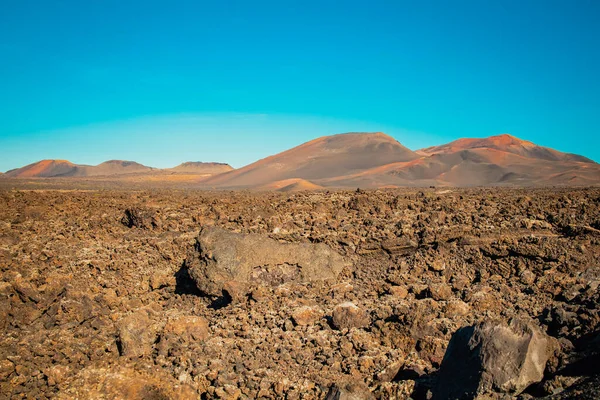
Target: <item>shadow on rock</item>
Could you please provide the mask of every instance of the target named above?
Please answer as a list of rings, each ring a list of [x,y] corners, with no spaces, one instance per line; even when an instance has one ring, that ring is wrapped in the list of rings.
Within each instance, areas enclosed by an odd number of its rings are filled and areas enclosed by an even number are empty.
[[[175,293],[181,295],[189,295],[202,296],[203,294],[198,288],[195,282],[191,277],[188,269],[185,263],[183,263],[180,268],[175,274],[176,282]]]

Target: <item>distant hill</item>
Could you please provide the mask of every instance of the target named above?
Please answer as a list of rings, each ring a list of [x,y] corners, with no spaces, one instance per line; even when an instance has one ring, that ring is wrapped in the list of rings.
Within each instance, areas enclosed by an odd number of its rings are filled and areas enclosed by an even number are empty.
[[[436,146],[418,150],[417,153],[426,155],[455,153],[462,150],[487,149],[510,153],[529,158],[553,161],[567,161],[586,162],[593,163],[593,161],[583,156],[567,153],[563,153],[550,148],[539,146],[531,142],[522,140],[508,134],[501,135],[480,139],[460,139],[440,146]]]
[[[361,172],[379,166],[395,162],[408,161],[422,157],[405,147],[390,136],[379,133],[351,133],[322,137],[308,142],[294,148],[258,161],[242,168],[224,174],[216,175],[203,182],[207,185],[236,188],[251,187],[258,187],[274,182],[294,178],[300,178],[314,182],[318,180],[342,176]]]
[[[148,172],[153,169],[132,161],[112,160],[104,162],[96,166],[82,165],[74,164],[66,160],[43,160],[24,167],[5,172],[7,177],[18,178],[47,177],[80,177],[103,176]]]
[[[103,176],[149,172],[155,169],[132,161],[114,160],[110,160],[95,166],[82,166],[82,168],[85,172],[85,176]]]
[[[600,165],[585,157],[543,147],[507,134],[479,139],[460,139],[450,143],[413,152],[385,134],[379,133],[350,133],[319,138],[234,171],[214,176],[202,182],[207,186],[229,188],[277,188],[278,182],[289,180],[307,181],[319,187],[357,187],[372,188],[439,185],[444,186],[499,186],[600,185]]]
[[[217,174],[234,170],[230,165],[225,163],[209,162],[185,162],[173,168],[166,169],[169,171],[176,172],[194,173],[203,174]]]
[[[179,183],[185,185],[195,184],[201,180],[216,174],[233,170],[228,164],[220,163],[187,162],[173,168],[161,169],[149,167],[133,161],[110,160],[94,166],[89,165],[75,164],[65,160],[43,160],[23,167],[9,171],[2,175],[2,178],[52,178],[79,179],[86,178],[90,180],[121,181],[122,183],[133,182],[140,184],[146,183],[151,185],[155,184],[168,183],[175,186]]]
[[[1,178],[65,178],[74,179],[84,177],[91,179],[153,185],[168,184],[172,187],[182,186],[212,189],[248,189],[286,191],[314,190],[324,188],[385,188],[408,186],[553,186],[600,186],[600,164],[580,155],[565,153],[505,134],[486,138],[467,138],[415,151],[410,150],[388,135],[377,131],[376,133],[350,133],[321,137],[237,169],[223,163],[186,162],[173,168],[156,169],[130,161],[111,160],[95,166],[73,164],[65,160],[44,160],[5,173]]]
[[[313,190],[322,189],[322,187],[311,182],[303,179],[296,178],[292,178],[267,184],[259,188],[261,190],[273,190],[283,192],[289,192],[309,190]]]
[[[17,178],[42,177],[71,176],[75,175],[77,172],[78,166],[66,160],[44,160],[16,169],[5,172],[6,177]]]

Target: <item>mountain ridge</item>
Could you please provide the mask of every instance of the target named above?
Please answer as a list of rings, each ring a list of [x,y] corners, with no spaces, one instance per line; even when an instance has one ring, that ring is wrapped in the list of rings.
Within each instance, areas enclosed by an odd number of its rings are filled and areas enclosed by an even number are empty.
[[[221,163],[186,162],[175,167],[162,169],[146,166],[135,161],[119,160],[107,160],[97,165],[75,164],[67,160],[55,159],[46,159],[33,163],[29,164],[23,167],[10,170],[3,175],[8,178],[65,178],[69,177],[76,178],[90,177],[113,176],[132,174],[156,173],[167,172],[176,173],[183,172],[200,173],[207,175],[221,172],[232,169],[228,164]]]
[[[354,187],[375,188],[409,186],[509,186],[600,185],[600,165],[588,158],[575,154],[565,153],[505,134],[481,138],[463,138],[444,144],[413,151],[383,132],[351,132],[319,137],[237,169],[225,163],[192,161],[185,162],[175,167],[161,169],[149,167],[132,161],[110,160],[95,166],[73,164],[66,160],[43,160],[5,173],[1,178],[49,178],[54,177],[71,178],[104,176],[116,179],[127,176],[152,177],[148,182],[179,180],[207,189],[248,189],[288,191],[309,190],[331,187]]]

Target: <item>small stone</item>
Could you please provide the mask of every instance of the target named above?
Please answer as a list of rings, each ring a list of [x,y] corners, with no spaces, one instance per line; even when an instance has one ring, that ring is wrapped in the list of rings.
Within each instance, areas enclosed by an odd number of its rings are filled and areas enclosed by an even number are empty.
[[[434,260],[433,262],[429,264],[429,269],[436,272],[441,272],[445,270],[446,269],[446,265],[444,261],[442,260]]]
[[[400,370],[405,363],[402,361],[398,361],[390,364],[383,370],[377,373],[376,377],[378,381],[383,382],[391,382],[397,375]]]
[[[205,339],[209,336],[208,323],[203,317],[195,316],[179,316],[166,323],[163,332],[164,335],[174,335],[180,337],[184,340],[200,341]]]
[[[444,312],[446,317],[449,318],[464,316],[468,315],[470,311],[470,308],[468,304],[461,300],[450,300],[446,305]]]
[[[338,305],[334,308],[332,317],[334,326],[339,330],[344,329],[367,327],[370,323],[370,319],[366,312],[351,302],[347,302]]]
[[[408,296],[408,291],[405,287],[401,286],[391,286],[389,290],[389,291],[391,295],[400,299],[404,299]]]
[[[176,283],[174,275],[164,274],[159,274],[151,275],[149,285],[152,290],[157,290],[162,288],[167,287],[175,286]]]
[[[7,360],[1,360],[0,363],[0,380],[5,381],[15,370],[15,366],[11,361]]]
[[[385,399],[408,400],[412,398],[411,396],[414,390],[415,385],[415,381],[411,380],[403,380],[405,381],[393,382],[384,382],[379,385],[375,391],[376,398]]]
[[[312,325],[322,317],[323,313],[321,309],[315,306],[303,306],[296,309],[292,314],[292,319],[295,324],[303,326],[306,325]]]
[[[350,383],[333,384],[327,394],[326,400],[370,400],[375,398],[366,385],[360,382],[354,382]]]
[[[531,271],[526,269],[527,270],[522,271],[519,277],[521,283],[529,286],[533,284],[534,283],[536,279],[536,275],[532,272]]]
[[[157,335],[157,330],[150,318],[148,314],[145,310],[140,310],[132,314],[127,316],[118,323],[118,331],[121,350],[121,356],[137,357],[150,354]]]
[[[446,284],[442,283],[440,284],[435,284],[429,285],[428,290],[430,297],[437,301],[447,300],[452,297],[452,290],[450,286]]]
[[[62,383],[66,378],[69,371],[69,366],[57,365],[46,369],[45,374],[48,380],[49,385],[56,385]]]

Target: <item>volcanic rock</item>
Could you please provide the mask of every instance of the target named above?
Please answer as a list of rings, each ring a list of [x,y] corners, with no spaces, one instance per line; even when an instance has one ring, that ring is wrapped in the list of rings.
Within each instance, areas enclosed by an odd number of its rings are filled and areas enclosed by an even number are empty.
[[[166,323],[162,335],[169,336],[176,336],[185,341],[193,340],[197,341],[205,339],[209,334],[207,321],[204,318],[195,316],[179,316]]]
[[[87,368],[81,371],[73,381],[64,389],[60,391],[56,397],[58,399],[112,399],[135,400],[166,400],[175,399],[188,400],[197,399],[199,395],[186,384],[182,384],[167,374],[159,370],[151,373],[137,371],[129,367],[119,367],[115,368]]]
[[[157,227],[158,223],[151,211],[137,208],[129,208],[124,211],[124,214],[121,220],[122,224],[130,228],[135,227],[142,229],[151,229]]]
[[[358,382],[354,382],[352,383],[336,384],[332,386],[326,396],[326,400],[370,400],[375,398],[368,389],[365,385]]]
[[[333,384],[344,390],[346,381],[362,382],[377,399],[437,399],[437,378],[453,332],[482,320],[500,321],[516,315],[531,318],[556,346],[547,360],[543,380],[520,393],[482,393],[481,398],[598,398],[598,341],[592,340],[600,328],[600,237],[590,229],[600,229],[600,188],[513,189],[509,188],[345,190],[293,193],[200,191],[70,190],[63,179],[32,180],[0,180],[0,273],[0,399],[103,398],[185,399],[174,388],[191,386],[192,398],[255,398],[324,399]],[[229,231],[275,238],[280,243],[320,243],[352,262],[352,268],[344,268],[333,284],[325,281],[302,283],[292,281],[276,287],[265,284],[252,286],[241,302],[222,307],[219,299],[201,295],[189,273],[186,258],[190,253],[200,261],[196,243],[200,227],[215,226]],[[335,329],[332,316],[336,306],[349,301],[367,312],[372,322],[365,329]],[[127,228],[120,223],[125,209],[150,210],[158,225],[152,229]],[[484,371],[474,373],[475,384],[457,373],[458,383],[475,396]],[[387,242],[402,238],[419,245],[401,253]],[[434,300],[431,288],[452,287],[447,299]],[[552,230],[522,224],[524,218],[549,222]],[[138,355],[122,355],[137,342],[144,343]],[[303,306],[324,311],[314,322]],[[208,324],[208,337],[203,323],[189,323],[194,318],[203,318]],[[440,272],[430,267],[436,260],[446,267]],[[467,364],[472,352],[465,346],[463,366]],[[247,288],[246,282],[238,284],[240,294]],[[474,356],[480,368],[488,363]],[[497,355],[497,364],[511,364]],[[472,351],[482,355],[482,343]],[[258,253],[265,250],[257,245],[251,252]],[[230,280],[227,290],[236,290]]]
[[[360,328],[368,326],[370,322],[368,314],[362,309],[350,302],[346,302],[338,305],[334,308],[332,318],[333,325],[338,329]]]
[[[509,393],[515,395],[520,393],[531,384],[542,380],[546,363],[549,357],[549,342],[545,335],[531,323],[513,318],[508,325],[491,320],[459,329],[452,337],[441,365],[439,378],[435,392],[435,398],[472,399],[484,394],[492,392]]]
[[[303,306],[296,309],[292,314],[292,318],[295,324],[303,326],[304,325],[309,325],[314,323],[322,317],[323,313],[321,309],[315,306]]]
[[[343,257],[324,244],[291,243],[280,243],[264,235],[235,233],[218,227],[204,227],[198,236],[195,248],[187,259],[186,264],[190,275],[201,291],[209,295],[220,296],[224,291],[232,297],[247,290],[251,285],[261,285],[275,287],[288,282],[306,282],[322,280],[334,280],[347,264]]]
[[[158,329],[150,317],[151,313],[146,310],[139,310],[125,317],[118,323],[118,329],[119,341],[121,349],[120,351],[121,355],[131,357],[137,357],[149,354],[156,339]]]

